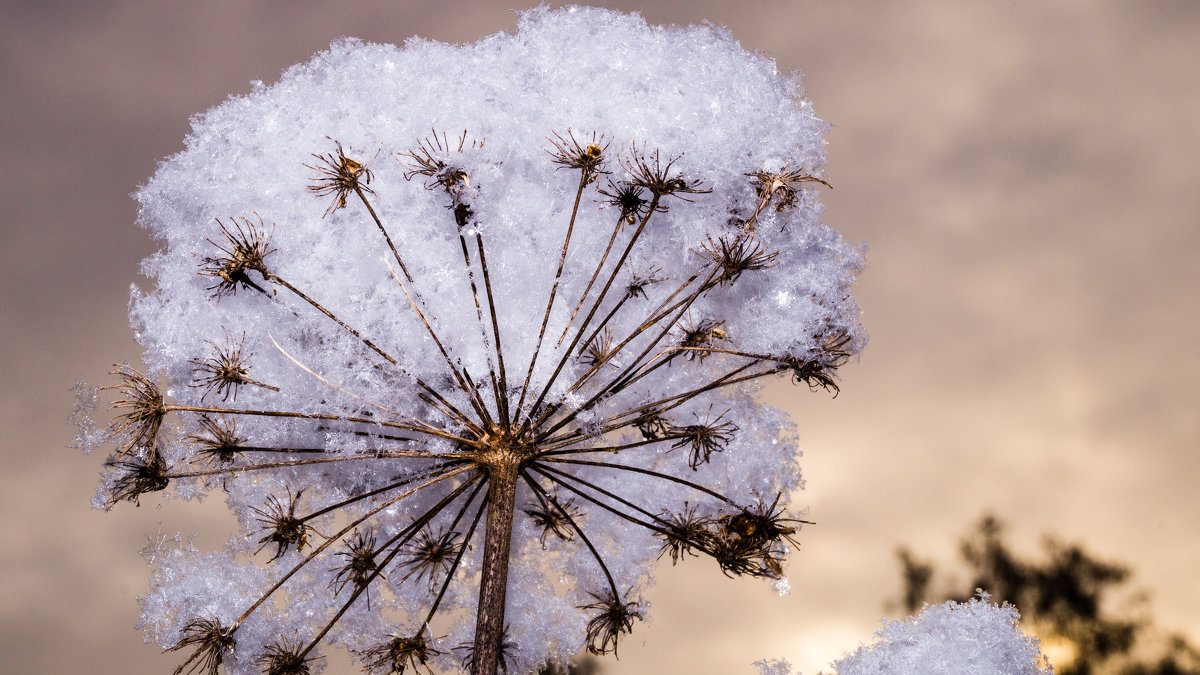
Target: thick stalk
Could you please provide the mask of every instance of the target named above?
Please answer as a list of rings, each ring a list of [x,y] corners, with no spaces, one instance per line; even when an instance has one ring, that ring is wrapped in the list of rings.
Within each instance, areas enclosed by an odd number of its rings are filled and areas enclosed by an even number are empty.
[[[486,528],[474,647],[474,654],[472,675],[496,675],[500,663],[500,647],[503,634],[507,579],[519,465],[515,462],[499,462],[489,466]]]

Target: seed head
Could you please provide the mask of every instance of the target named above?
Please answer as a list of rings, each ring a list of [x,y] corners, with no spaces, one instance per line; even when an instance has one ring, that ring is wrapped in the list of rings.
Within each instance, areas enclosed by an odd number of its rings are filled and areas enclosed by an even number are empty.
[[[401,564],[411,569],[402,579],[406,580],[415,574],[418,582],[428,576],[428,581],[431,587],[436,583],[439,574],[449,573],[452,565],[460,550],[460,533],[449,531],[436,533],[429,529],[424,529],[417,536],[414,543],[405,548],[405,558]]]
[[[226,347],[221,346],[211,340],[205,340],[213,349],[212,355],[203,359],[195,358],[190,361],[195,367],[192,387],[201,387],[205,389],[202,399],[214,394],[221,396],[221,401],[227,401],[231,397],[236,401],[239,386],[251,384],[277,391],[277,388],[260,383],[250,378],[247,364],[250,354],[243,353],[244,333],[242,338]]]
[[[684,180],[679,173],[672,174],[671,169],[679,157],[677,156],[668,161],[664,167],[661,163],[659,151],[655,150],[652,154],[648,154],[634,146],[631,150],[629,156],[622,162],[632,177],[632,185],[644,188],[657,197],[672,195],[688,201],[693,201],[680,195],[711,193],[711,189],[701,188],[702,181],[698,179]],[[665,210],[665,206],[659,205],[660,209]]]
[[[166,466],[158,451],[151,451],[147,460],[137,457],[127,460],[112,458],[105,465],[114,468],[120,473],[111,483],[108,506],[110,508],[120,501],[127,500],[139,506],[139,497],[146,493],[164,490],[169,483]]]
[[[620,209],[618,223],[623,226],[634,224],[646,214],[649,201],[645,198],[646,190],[639,185],[626,181],[614,182],[610,179],[608,183],[608,189],[599,189],[598,192],[608,198],[602,202],[606,206],[614,206]]]
[[[396,635],[386,642],[361,652],[360,657],[366,669],[381,675],[403,675],[409,666],[415,674],[423,665],[429,672],[427,663],[430,657],[444,653],[430,646],[423,636],[407,637]]]
[[[219,621],[214,618],[195,618],[182,628],[183,638],[166,651],[176,651],[194,646],[195,651],[174,671],[174,675],[194,674],[203,675],[216,675],[226,653],[231,652],[236,645],[232,628],[223,627]]]
[[[337,552],[347,560],[344,566],[334,569],[338,572],[331,581],[330,586],[335,588],[335,594],[340,594],[347,583],[353,584],[354,591],[359,591],[366,587],[373,577],[382,575],[376,574],[378,567],[375,561],[376,536],[359,530],[352,538],[347,541],[347,550]],[[371,598],[368,594],[368,607]]]
[[[266,653],[255,661],[263,669],[263,675],[311,675],[310,663],[322,657],[306,657],[303,651],[303,645],[293,638],[281,640],[266,647]]]
[[[232,419],[219,418],[215,419],[207,415],[203,415],[200,419],[200,431],[187,437],[200,446],[199,453],[212,465],[231,464],[246,441],[237,435],[237,428],[236,421]]]
[[[743,234],[735,236],[721,236],[715,240],[709,235],[707,243],[698,253],[718,266],[722,272],[713,282],[723,286],[731,286],[744,272],[768,269],[777,264],[778,252],[769,252],[750,236]]]
[[[128,410],[115,417],[109,428],[109,435],[119,439],[120,457],[136,449],[152,450],[167,409],[162,392],[153,381],[127,365],[117,365],[115,370],[109,373],[120,377],[120,384],[101,387],[101,390],[116,389],[122,396],[111,405],[110,409]]]
[[[310,529],[305,520],[296,517],[295,513],[304,490],[299,491],[293,495],[289,487],[288,492],[288,503],[286,507],[274,494],[269,498],[267,508],[250,507],[260,516],[257,520],[264,525],[259,531],[268,533],[259,540],[260,545],[256,553],[272,543],[276,546],[276,550],[270,561],[277,560],[285,554],[289,546],[294,546],[297,551],[302,550],[306,544]]]
[[[231,218],[227,224],[216,218],[224,241],[220,244],[210,239],[206,240],[224,255],[203,258],[200,274],[218,279],[216,283],[208,288],[215,299],[234,294],[240,288],[251,288],[266,294],[265,290],[250,278],[248,271],[256,271],[265,278],[269,273],[264,259],[275,250],[269,247],[270,239],[259,216],[257,225],[244,217],[240,219]]]
[[[689,464],[694,471],[703,463],[707,463],[714,452],[722,452],[737,430],[738,426],[728,421],[722,422],[725,412],[714,420],[682,427],[673,427],[669,433],[680,438],[672,445],[672,449],[687,447],[690,451]]]
[[[534,525],[542,530],[539,540],[545,550],[547,537],[552,534],[564,541],[572,541],[574,536],[574,529],[571,525],[572,521],[578,522],[580,511],[573,498],[563,499],[552,493],[548,498],[549,503],[543,502],[532,504],[523,511],[529,515]]]
[[[821,183],[827,187],[832,187],[827,181],[809,174],[801,170],[784,170],[779,172],[759,171],[747,174],[752,178],[761,204],[765,205],[773,200],[777,211],[782,211],[795,206],[796,199],[800,183],[809,182]]]
[[[641,618],[637,603],[633,602],[623,602],[611,591],[603,595],[591,594],[596,602],[581,606],[580,609],[593,610],[600,612],[587,624],[587,647],[589,652],[596,655],[602,655],[611,652],[617,654],[617,646],[620,635],[631,633],[633,621]]]
[[[372,172],[363,163],[346,156],[340,143],[335,141],[336,153],[311,155],[317,160],[317,165],[303,165],[317,172],[317,175],[308,187],[309,192],[319,196],[333,195],[333,199],[323,214],[323,218],[333,211],[346,207],[349,193],[360,191],[373,195],[373,191],[368,185],[372,178]]]
[[[597,136],[596,132],[592,133],[590,142],[582,146],[574,136],[572,131],[568,129],[567,139],[555,131],[552,138],[547,138],[555,149],[546,151],[552,156],[554,163],[559,164],[561,168],[581,169],[583,185],[587,185],[597,180],[602,171],[601,167],[608,144],[603,135]]]
[[[655,533],[664,540],[659,556],[669,552],[674,565],[686,555],[698,556],[698,552],[712,552],[717,538],[711,530],[715,522],[712,518],[699,515],[694,506],[685,503],[683,511],[678,514],[669,514],[664,517],[665,530]]]

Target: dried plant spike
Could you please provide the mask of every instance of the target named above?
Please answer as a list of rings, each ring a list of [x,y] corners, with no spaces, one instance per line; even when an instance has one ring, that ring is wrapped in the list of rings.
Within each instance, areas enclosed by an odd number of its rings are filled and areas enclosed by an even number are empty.
[[[360,657],[367,671],[381,675],[403,675],[410,667],[413,673],[419,673],[421,667],[426,668],[426,673],[433,675],[427,664],[430,658],[444,653],[433,648],[421,634],[414,637],[394,635],[386,642],[361,652]]]
[[[759,171],[747,174],[753,178],[755,189],[763,206],[774,200],[777,211],[781,211],[794,207],[800,183],[809,182],[816,182],[831,188],[833,187],[825,180],[798,169],[790,170],[785,170],[778,172]]]
[[[205,340],[212,347],[213,353],[205,359],[195,358],[191,361],[195,368],[195,378],[191,386],[205,388],[204,397],[214,395],[220,396],[222,401],[228,401],[231,397],[236,401],[239,386],[251,385],[274,391],[280,391],[277,387],[257,381],[249,377],[249,368],[247,364],[250,354],[243,353],[244,333],[237,342],[223,347],[211,340]]]
[[[101,387],[101,390],[116,389],[122,396],[111,405],[109,409],[129,411],[115,415],[108,432],[118,440],[119,454],[123,456],[133,450],[142,449],[152,450],[167,410],[164,397],[156,383],[128,365],[117,365],[115,370],[109,373],[120,377],[120,384]]]
[[[109,492],[108,508],[110,508],[120,501],[131,501],[138,507],[140,495],[163,490],[168,486],[167,468],[158,452],[150,452],[148,459],[134,458],[127,460],[115,458],[109,460],[106,465],[116,470],[119,474],[113,479]]]
[[[694,471],[702,464],[707,463],[714,452],[722,452],[731,440],[739,427],[731,422],[722,420],[726,412],[712,420],[682,427],[673,427],[668,435],[679,439],[672,445],[672,449],[689,448],[689,465]]]
[[[431,587],[437,583],[439,575],[449,574],[462,545],[460,532],[444,531],[435,532],[425,528],[417,534],[415,541],[406,548],[403,554],[402,566],[410,568],[404,579],[415,576],[418,582],[426,579]]]
[[[258,531],[268,533],[259,540],[260,545],[256,553],[269,545],[273,545],[277,548],[270,560],[274,561],[282,557],[287,551],[289,547],[293,547],[298,551],[302,550],[306,545],[310,529],[304,519],[296,517],[296,510],[304,490],[303,489],[293,494],[289,487],[286,507],[276,495],[269,496],[266,508],[251,507],[258,515],[258,521],[264,526]]]
[[[701,348],[708,346],[712,346],[716,343],[727,339],[723,321],[712,319],[703,319],[698,321],[684,320],[679,327],[681,336],[679,340],[679,346],[684,349],[684,354],[688,360],[698,359],[702,361],[711,353]]]
[[[639,149],[636,145],[631,148],[629,155],[623,159],[623,164],[632,177],[632,185],[643,188],[656,197],[675,196],[690,202],[683,194],[703,194],[712,192],[712,188],[703,188],[703,179],[685,180],[680,172],[671,172],[680,155],[675,157],[662,164],[659,149],[648,154],[644,147]]]
[[[321,657],[307,657],[302,645],[295,638],[281,640],[267,646],[264,655],[255,660],[262,670],[263,675],[311,675],[312,671],[310,664]]]
[[[231,464],[245,444],[245,440],[238,435],[236,421],[232,419],[222,418],[214,418],[203,414],[199,420],[200,430],[196,433],[189,435],[188,439],[196,443],[199,447],[198,453],[210,463],[214,465]]]
[[[215,299],[235,294],[238,288],[250,288],[266,294],[265,290],[249,276],[248,272],[255,271],[265,278],[269,273],[264,259],[274,251],[270,247],[270,237],[266,232],[260,216],[257,225],[247,218],[229,218],[228,224],[215,218],[224,241],[219,243],[207,238],[208,243],[218,249],[223,255],[205,257],[202,262],[200,274],[218,279],[216,283],[208,288]]]
[[[603,173],[601,167],[609,142],[601,135],[597,136],[597,132],[592,132],[590,140],[582,146],[569,128],[565,139],[559,132],[553,132],[553,137],[548,139],[554,149],[546,151],[551,155],[553,163],[559,164],[561,168],[576,169],[582,171],[581,184],[585,186],[595,181]]]
[[[618,222],[620,226],[633,225],[645,216],[649,204],[644,187],[635,183],[624,181],[615,182],[609,179],[607,189],[598,189],[599,193],[608,198],[601,203],[606,207],[615,207],[619,209]]]
[[[318,173],[308,187],[308,191],[319,196],[333,195],[333,198],[322,217],[326,217],[332,212],[345,207],[348,195],[360,191],[373,195],[373,191],[369,186],[372,176],[370,169],[363,163],[346,155],[340,142],[335,141],[336,153],[318,154],[311,155],[317,160],[316,165],[303,165]]]
[[[174,671],[174,675],[217,675],[224,658],[228,653],[232,652],[236,644],[233,634],[234,630],[224,626],[215,618],[195,618],[182,628],[183,637],[166,651],[176,651],[188,648],[194,648],[192,654],[179,666]]]
[[[744,272],[769,269],[777,264],[778,252],[769,252],[759,243],[749,236],[741,234],[733,237],[723,236],[715,240],[709,235],[707,242],[697,253],[715,264],[721,271],[715,282],[720,285],[731,286]]]
[[[701,552],[711,555],[716,543],[716,536],[712,531],[715,521],[710,517],[699,515],[695,506],[685,503],[682,511],[677,514],[667,514],[661,519],[665,524],[664,529],[656,534],[664,540],[659,555],[670,553],[672,564],[676,564],[687,555],[696,556]]]
[[[615,656],[620,635],[632,633],[633,620],[641,618],[637,602],[624,602],[611,591],[602,595],[592,594],[595,601],[580,608],[598,612],[587,625],[587,647],[589,652],[596,655],[602,655],[612,652]]]
[[[539,540],[544,551],[547,539],[551,534],[561,540],[570,541],[574,538],[574,530],[570,524],[572,520],[578,522],[580,511],[573,498],[563,499],[552,493],[549,497],[550,505],[543,501],[529,505],[524,511],[530,518],[534,526],[542,531]]]
[[[366,588],[367,584],[377,576],[376,546],[377,540],[375,534],[359,531],[346,544],[347,550],[338,552],[346,561],[341,567],[330,569],[337,572],[329,585],[334,588],[335,594],[340,594],[346,585],[350,583],[355,591]],[[370,597],[368,593],[368,606]]]

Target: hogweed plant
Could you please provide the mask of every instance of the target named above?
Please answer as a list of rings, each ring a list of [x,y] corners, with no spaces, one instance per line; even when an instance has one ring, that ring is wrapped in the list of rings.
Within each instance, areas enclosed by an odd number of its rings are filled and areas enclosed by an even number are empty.
[[[239,529],[222,551],[206,553],[162,535],[144,552],[154,569],[140,624],[154,641],[181,658],[176,673],[306,673],[319,671],[324,648],[341,644],[371,673],[530,671],[580,650],[612,654],[647,609],[641,597],[657,561],[709,557],[729,576],[761,577],[786,591],[783,563],[804,520],[787,511],[788,495],[800,486],[795,435],[785,415],[755,397],[771,377],[836,394],[835,371],[864,344],[850,288],[861,256],[818,220],[825,130],[794,80],[714,27],[662,28],[610,11],[570,8],[521,14],[518,31],[461,47],[413,39],[402,48],[343,40],[281,78],[196,117],[185,150],[165,160],[138,194],[142,220],[163,246],[143,264],[156,288],[133,294],[132,320],[145,351],[145,370],[119,364],[106,388],[114,416],[108,429],[83,433],[83,444],[115,446],[95,504],[106,509],[159,492],[187,499],[218,493],[237,516]]]

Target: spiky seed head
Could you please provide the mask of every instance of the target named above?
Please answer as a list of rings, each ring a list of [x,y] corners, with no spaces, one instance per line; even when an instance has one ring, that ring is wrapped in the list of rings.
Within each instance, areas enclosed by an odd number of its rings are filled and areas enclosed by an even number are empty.
[[[722,421],[725,413],[712,420],[681,427],[672,427],[668,434],[679,438],[672,446],[672,450],[687,447],[689,451],[689,466],[696,471],[700,465],[708,462],[713,452],[722,452],[739,427],[730,421]]]
[[[228,418],[214,418],[207,415],[202,415],[199,422],[200,430],[196,433],[189,435],[188,439],[199,445],[199,453],[212,464],[229,464],[234,460],[244,444],[246,440],[238,436],[236,420]]]
[[[174,671],[174,675],[216,675],[225,655],[233,651],[236,642],[233,636],[234,629],[225,627],[216,618],[195,618],[182,628],[183,637],[173,646],[166,651],[177,651],[194,646],[195,651],[179,666]]]
[[[346,155],[340,143],[335,141],[336,153],[320,154],[311,155],[317,160],[317,165],[303,165],[318,173],[307,188],[309,192],[319,196],[334,195],[322,218],[326,217],[332,212],[345,207],[350,193],[360,191],[373,194],[373,190],[368,185],[372,178],[372,174],[365,164]]]
[[[682,178],[680,174],[671,172],[673,165],[679,160],[679,156],[670,159],[665,166],[661,163],[659,151],[655,150],[652,154],[646,154],[644,150],[634,146],[629,155],[621,162],[632,177],[632,184],[644,188],[656,197],[675,196],[686,201],[693,201],[681,195],[688,194],[700,194],[713,192],[711,188],[701,188],[703,181],[698,179],[688,181]],[[659,210],[666,210],[665,205],[659,204]]]
[[[270,238],[259,216],[257,225],[245,217],[230,219],[227,224],[216,218],[224,241],[219,243],[207,238],[208,243],[216,247],[222,255],[206,257],[202,261],[200,274],[217,279],[216,283],[208,288],[215,299],[234,294],[240,288],[251,288],[267,294],[247,273],[253,270],[265,277],[270,273],[264,259],[275,250],[270,248]]]
[[[359,653],[366,670],[382,675],[402,675],[410,665],[414,673],[419,671],[420,666],[428,667],[427,663],[430,657],[445,653],[430,646],[422,634],[412,637],[394,635],[388,641]]]
[[[599,613],[590,620],[587,626],[586,638],[588,651],[596,655],[602,655],[611,652],[616,655],[619,638],[623,634],[631,634],[633,621],[642,617],[636,602],[623,602],[611,591],[601,595],[591,594],[596,602],[581,606],[580,609],[594,610]]]
[[[529,515],[535,526],[542,530],[539,540],[544,550],[546,547],[546,539],[552,534],[562,540],[571,541],[574,536],[574,529],[570,522],[578,522],[580,511],[573,498],[561,499],[554,492],[549,497],[547,503],[538,502],[523,510],[525,514]]]
[[[310,663],[322,657],[307,657],[303,652],[303,645],[294,639],[283,639],[266,647],[265,654],[256,660],[264,675],[311,675]]]
[[[715,264],[721,271],[713,283],[724,286],[732,286],[744,272],[768,269],[777,264],[778,252],[768,252],[762,245],[746,234],[741,234],[734,236],[722,236],[714,240],[710,235],[707,242],[697,253]]]
[[[377,573],[378,568],[375,558],[375,548],[377,539],[374,534],[360,531],[347,541],[347,550],[337,552],[347,560],[342,567],[331,570],[337,572],[329,585],[334,588],[335,594],[340,594],[342,590],[348,583],[353,585],[355,592],[365,588],[372,578],[383,575]],[[371,600],[368,594],[368,607]]]
[[[110,374],[119,375],[120,384],[101,387],[101,390],[115,389],[121,396],[109,408],[129,411],[115,416],[109,428],[109,434],[119,439],[120,456],[124,456],[132,450],[142,450],[153,453],[153,448],[167,410],[164,397],[156,383],[126,364],[117,366]]]
[[[451,531],[435,532],[429,529],[424,529],[417,536],[414,542],[405,548],[402,564],[410,569],[403,579],[403,581],[415,575],[419,582],[427,576],[431,588],[436,582],[439,574],[449,573],[462,545],[459,541],[460,533]]]
[[[277,496],[270,496],[266,509],[250,507],[261,516],[257,520],[264,525],[259,531],[268,533],[259,540],[260,545],[256,553],[269,545],[276,545],[276,550],[270,561],[277,560],[285,554],[291,545],[298,551],[302,550],[306,544],[310,529],[305,520],[296,517],[295,513],[304,490],[300,490],[293,495],[289,487],[287,507]]]
[[[608,198],[602,201],[602,208],[612,206],[618,207],[620,211],[618,222],[621,226],[632,225],[645,215],[648,208],[649,200],[645,198],[645,188],[630,182],[624,181],[615,182],[610,179],[608,183],[608,189],[598,189],[599,193]]]
[[[112,457],[105,464],[117,470],[120,474],[110,483],[108,509],[123,500],[131,501],[138,507],[140,495],[147,493],[164,490],[169,485],[169,479],[166,474],[168,470],[160,453],[156,450],[149,453],[146,459],[137,457],[127,460]]]
[[[683,511],[677,514],[666,514],[661,518],[665,523],[664,531],[655,533],[664,540],[659,556],[669,552],[673,565],[687,555],[698,556],[697,551],[709,553],[714,549],[716,535],[710,530],[716,522],[710,517],[698,515],[695,507],[685,503]]]
[[[602,171],[601,167],[608,144],[603,135],[597,136],[596,132],[592,133],[590,142],[582,146],[569,128],[565,139],[558,131],[553,133],[553,138],[547,138],[555,149],[546,151],[552,156],[552,161],[562,168],[579,169],[582,173],[582,184],[587,185],[597,180]]]

